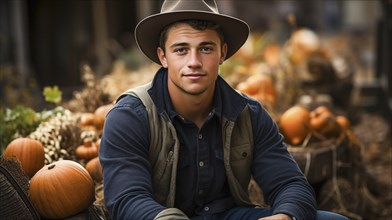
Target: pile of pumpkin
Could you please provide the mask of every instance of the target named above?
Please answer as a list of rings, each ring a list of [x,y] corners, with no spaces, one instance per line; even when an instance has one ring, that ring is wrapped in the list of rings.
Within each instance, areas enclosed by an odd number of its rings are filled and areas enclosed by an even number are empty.
[[[239,83],[236,87],[236,89],[240,92],[244,93],[254,98],[262,103],[266,106],[271,108],[276,104],[277,94],[277,90],[272,78],[271,74],[256,73],[251,75],[247,78],[247,79]]]
[[[305,139],[311,135],[315,135],[321,140],[325,139],[338,138],[347,131],[351,128],[351,124],[349,120],[346,116],[342,115],[338,115],[334,114],[330,108],[326,106],[322,105],[315,108],[311,110],[305,107],[300,105],[296,105],[288,109],[283,113],[279,119],[278,124],[281,131],[284,136],[287,143],[295,146],[299,146],[303,143]]]
[[[100,145],[100,140],[85,139],[83,144],[76,147],[74,152],[76,156],[80,161],[76,161],[68,159],[61,159],[45,165],[45,147],[40,141],[27,137],[21,137],[15,139],[9,143],[3,153],[3,158],[12,158],[16,159],[20,162],[22,169],[30,178],[29,191],[29,196],[40,216],[45,219],[62,219],[74,216],[86,210],[92,205],[95,200],[95,183],[101,182],[102,178],[102,170],[98,158],[98,152]],[[84,129],[89,129],[98,131],[102,130],[106,114],[113,105],[100,106],[94,113],[83,113],[80,119],[80,126]]]

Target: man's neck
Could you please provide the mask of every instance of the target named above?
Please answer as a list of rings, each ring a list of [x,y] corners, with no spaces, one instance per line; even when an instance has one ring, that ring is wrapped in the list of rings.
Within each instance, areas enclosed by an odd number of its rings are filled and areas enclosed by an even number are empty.
[[[176,112],[180,114],[183,117],[193,122],[200,128],[201,128],[205,121],[208,115],[211,111],[213,99],[213,95],[208,94],[204,94],[196,96],[191,95],[183,93],[180,93],[175,95],[170,95],[173,106]]]

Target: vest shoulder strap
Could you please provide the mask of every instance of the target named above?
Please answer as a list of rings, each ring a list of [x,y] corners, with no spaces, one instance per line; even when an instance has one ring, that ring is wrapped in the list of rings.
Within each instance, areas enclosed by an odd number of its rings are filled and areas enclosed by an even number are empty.
[[[152,84],[150,81],[149,83],[145,84],[144,85],[129,89],[123,93],[117,98],[116,102],[117,102],[123,97],[126,95],[131,95],[137,97],[141,100],[145,107],[150,109],[153,105],[153,102],[151,98],[148,93],[148,89],[151,88]]]

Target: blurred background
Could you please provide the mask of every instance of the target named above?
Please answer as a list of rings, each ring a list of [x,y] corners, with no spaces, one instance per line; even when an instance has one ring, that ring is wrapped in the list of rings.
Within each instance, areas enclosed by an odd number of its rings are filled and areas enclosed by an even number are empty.
[[[40,0],[1,0],[0,5],[0,60],[1,106],[11,107],[20,101],[39,109],[43,103],[37,100],[31,98],[36,92],[40,93],[43,87],[49,85],[58,85],[63,92],[65,98],[70,98],[74,90],[83,86],[81,78],[81,67],[87,63],[99,77],[112,72],[114,61],[123,59],[129,69],[138,69],[143,62],[147,62],[142,54],[137,50],[133,36],[133,30],[138,21],[147,15],[160,11],[161,0],[106,0],[80,0],[62,1]],[[353,61],[358,67],[354,74],[355,85],[376,93],[380,100],[372,100],[373,104],[383,104],[391,106],[390,78],[391,66],[388,61],[391,51],[391,41],[390,18],[391,5],[390,0],[380,1],[347,0],[305,1],[283,0],[265,1],[247,0],[241,1],[217,0],[221,12],[236,16],[248,22],[253,32],[268,34],[269,40],[281,44],[287,41],[294,29],[304,27],[313,30],[322,38],[332,38],[347,42],[335,47],[346,47],[352,51]],[[288,15],[295,17],[295,24],[288,22]]]
[[[300,104],[312,110],[321,105],[327,105],[336,115],[343,115],[350,121],[352,133],[360,147],[360,172],[356,172],[362,180],[359,192],[363,197],[349,195],[347,201],[331,200],[323,207],[347,214],[353,219],[387,219],[392,215],[392,160],[391,139],[392,79],[392,0],[315,0],[311,1],[289,0],[216,0],[221,12],[244,19],[251,27],[251,35],[242,49],[221,66],[221,75],[235,88],[245,93],[249,90],[246,81],[256,75],[267,75],[273,83],[266,84],[263,80],[258,86],[270,88],[272,92],[264,91],[257,96],[278,122],[280,116],[292,106]],[[146,82],[152,78],[158,66],[149,61],[138,49],[133,36],[136,24],[144,17],[159,12],[163,0],[0,0],[0,110],[13,109],[20,105],[38,112],[60,106],[75,112],[94,112],[99,106],[110,103],[126,89]],[[61,102],[49,103],[43,93],[44,88],[57,86],[61,92]],[[0,149],[4,148],[11,136],[7,137],[4,126],[9,118],[3,112],[0,130],[3,141]],[[354,199],[366,202],[350,207]],[[12,138],[21,133],[12,132]]]

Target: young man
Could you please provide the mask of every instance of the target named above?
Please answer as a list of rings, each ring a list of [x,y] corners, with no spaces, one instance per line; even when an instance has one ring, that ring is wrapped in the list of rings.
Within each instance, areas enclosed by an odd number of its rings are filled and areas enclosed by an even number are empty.
[[[295,162],[288,152],[276,125],[261,104],[256,101],[236,92],[218,74],[220,65],[240,48],[248,37],[249,29],[246,23],[238,19],[220,14],[214,1],[188,0],[165,0],[160,13],[146,18],[139,23],[135,30],[136,40],[141,50],[153,61],[161,65],[152,82],[144,86],[133,89],[121,96],[106,118],[99,156],[103,169],[105,202],[113,219],[276,219],[347,219],[333,213],[317,211],[314,192]],[[252,176],[264,192],[265,201],[272,207],[268,208],[255,207],[249,200],[248,185]]]

